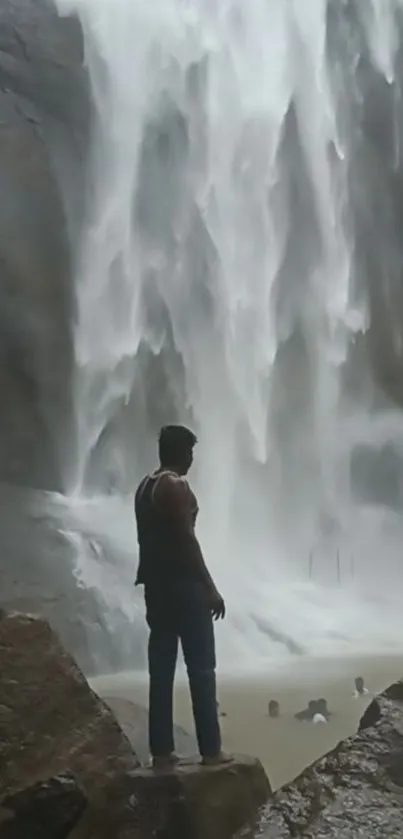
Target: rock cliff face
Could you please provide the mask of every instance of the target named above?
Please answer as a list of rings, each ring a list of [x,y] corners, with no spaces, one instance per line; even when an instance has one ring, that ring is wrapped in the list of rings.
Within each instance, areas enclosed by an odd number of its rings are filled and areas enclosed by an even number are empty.
[[[44,613],[87,672],[121,666],[122,637],[113,641],[105,624],[104,609],[96,592],[81,589],[73,571],[77,554],[86,550],[89,538],[79,545],[63,533],[68,527],[63,510],[57,511],[58,496],[41,491],[63,491],[70,477],[76,448],[72,399],[73,353],[72,331],[75,317],[74,260],[86,210],[87,160],[91,107],[87,75],[83,65],[82,31],[76,18],[60,17],[53,0],[0,0],[0,390],[1,398],[0,425],[0,606]],[[135,663],[140,659],[137,648],[125,655]]]
[[[259,824],[252,832],[241,834],[245,837],[257,835],[269,839],[362,839],[400,839],[403,835],[403,683],[399,682],[390,688],[367,708],[356,735],[340,743],[333,751],[302,773],[300,777],[274,795]]]
[[[84,204],[84,164],[86,159],[89,104],[86,76],[83,70],[81,32],[76,20],[59,18],[51,0],[2,0],[0,11],[0,191],[2,197],[0,211],[0,388],[3,406],[0,415],[0,480],[49,489],[62,489],[63,445],[71,435],[70,381],[72,365],[71,323],[74,307],[71,278],[73,247],[80,229]]]

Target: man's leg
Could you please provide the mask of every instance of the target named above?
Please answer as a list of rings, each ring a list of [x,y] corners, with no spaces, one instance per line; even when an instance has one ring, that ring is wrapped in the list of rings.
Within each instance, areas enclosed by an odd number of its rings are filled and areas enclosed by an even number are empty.
[[[202,592],[197,587],[189,586],[188,591],[183,594],[182,601],[178,616],[178,625],[189,681],[197,737],[200,754],[204,758],[217,758],[221,752],[221,741],[216,692],[216,677],[215,670],[216,664],[214,630],[212,617]]]
[[[149,738],[150,750],[153,758],[169,758],[174,752],[173,715],[173,687],[178,648],[178,637],[171,627],[159,621],[154,624],[151,620],[148,650],[149,670]]]

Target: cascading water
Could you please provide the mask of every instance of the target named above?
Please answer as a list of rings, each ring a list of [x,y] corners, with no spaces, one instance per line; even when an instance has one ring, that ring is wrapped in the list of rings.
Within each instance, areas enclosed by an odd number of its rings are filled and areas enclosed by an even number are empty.
[[[61,13],[77,12],[81,20],[94,103],[93,149],[87,220],[77,261],[76,394],[78,445],[69,501],[73,533],[80,525],[98,534],[104,559],[79,553],[78,572],[83,584],[97,588],[107,613],[124,615],[124,634],[133,632],[136,596],[128,584],[135,573],[135,537],[129,493],[153,460],[157,427],[172,420],[190,421],[198,435],[197,465],[192,476],[201,504],[200,537],[213,572],[229,603],[229,620],[218,630],[224,656],[245,666],[278,653],[371,649],[397,643],[403,627],[401,604],[392,594],[403,578],[400,550],[403,522],[399,509],[399,487],[387,498],[390,475],[380,475],[385,446],[402,452],[403,416],[379,398],[364,338],[372,320],[371,296],[362,275],[358,239],[361,218],[356,180],[361,139],[363,95],[358,78],[364,47],[368,62],[389,86],[394,82],[400,0],[367,0],[364,11],[359,1],[293,0],[222,0],[57,0]],[[380,452],[375,471],[370,462]]]

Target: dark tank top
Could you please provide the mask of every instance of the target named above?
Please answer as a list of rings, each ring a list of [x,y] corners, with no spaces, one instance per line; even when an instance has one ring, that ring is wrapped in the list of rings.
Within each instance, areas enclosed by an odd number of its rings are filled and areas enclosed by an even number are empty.
[[[165,587],[193,576],[192,570],[184,555],[183,545],[175,527],[168,515],[156,505],[154,498],[156,486],[163,476],[174,473],[165,471],[146,476],[140,484],[135,494],[135,511],[137,526],[137,533],[139,548],[139,563],[136,584],[143,584],[148,588],[159,589],[163,591]],[[195,521],[198,512],[196,500],[189,489],[191,499],[194,503],[193,517]]]

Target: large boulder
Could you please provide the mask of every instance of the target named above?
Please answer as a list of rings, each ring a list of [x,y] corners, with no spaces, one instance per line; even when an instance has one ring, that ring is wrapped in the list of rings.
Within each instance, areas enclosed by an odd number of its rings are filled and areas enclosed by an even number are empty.
[[[109,787],[107,799],[100,796],[84,815],[78,826],[72,833],[70,839],[126,839],[133,837],[140,839],[230,839],[256,812],[267,800],[271,792],[269,782],[259,761],[239,755],[230,764],[206,768],[194,760],[184,761],[173,771],[157,773],[145,768],[139,769]]]
[[[299,778],[275,794],[265,810],[260,823],[241,835],[246,836],[258,835],[270,839],[362,839],[399,839],[403,834],[403,683],[399,682],[370,704],[366,710],[357,734],[341,742],[333,751],[303,772]]]
[[[85,809],[87,803],[85,795],[71,776],[64,774],[36,784],[3,800],[0,809],[0,821],[1,839],[67,839],[74,827],[78,822]]]
[[[91,690],[84,677],[70,656],[61,646],[58,640],[44,620],[26,615],[1,613],[0,621],[0,796],[8,796],[37,782],[66,771],[72,772],[90,798],[112,780],[138,767],[138,760],[112,713],[98,696]]]

